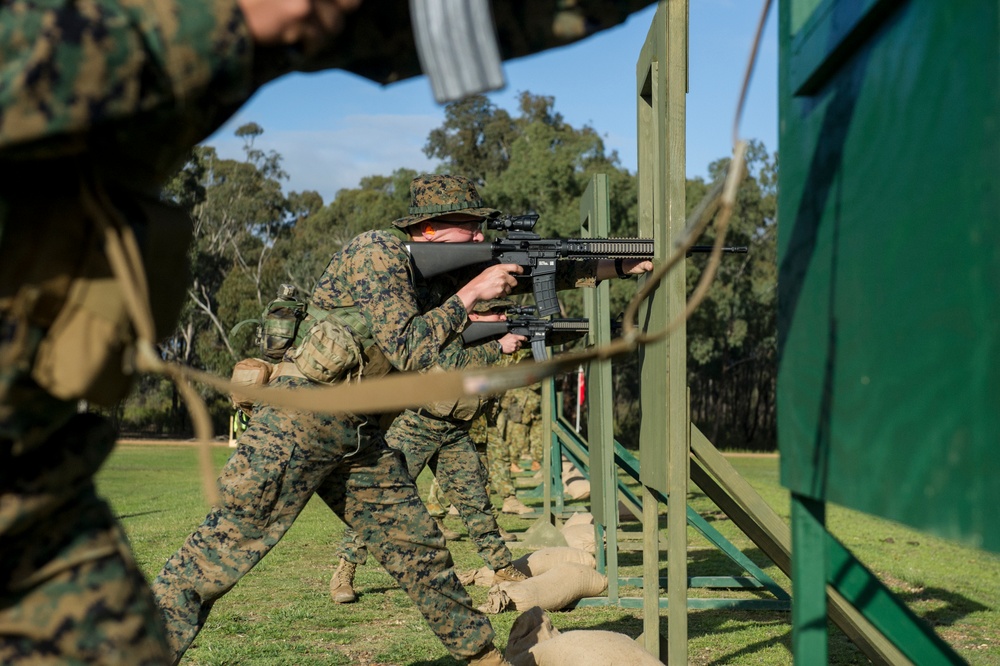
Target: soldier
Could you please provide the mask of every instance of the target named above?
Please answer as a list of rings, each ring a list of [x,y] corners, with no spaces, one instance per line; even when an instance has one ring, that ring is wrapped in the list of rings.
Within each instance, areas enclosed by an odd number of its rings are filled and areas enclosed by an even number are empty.
[[[105,419],[76,412],[81,398],[99,405],[114,404],[128,392],[136,353],[151,356],[154,339],[172,329],[183,300],[186,248],[191,226],[185,215],[160,200],[159,189],[196,144],[221,126],[260,86],[286,72],[336,66],[382,71],[385,81],[412,73],[385,65],[400,51],[396,39],[371,40],[371,29],[339,35],[346,16],[361,0],[92,0],[88,2],[7,0],[0,7],[0,200],[0,544],[0,663],[15,663],[42,654],[53,661],[157,664],[168,660],[162,628],[146,586],[111,510],[96,494],[92,478],[112,448],[115,434]],[[105,241],[129,252],[115,257],[115,274],[130,272],[139,280],[114,279]],[[529,52],[557,44],[552,35],[525,45]]]
[[[533,513],[534,509],[527,506],[517,498],[512,475],[517,459],[509,438],[509,433],[512,425],[509,413],[510,397],[513,389],[506,392],[497,402],[494,427],[487,429],[490,475],[494,490],[502,499],[501,511],[506,514],[521,515]],[[530,351],[524,349],[504,359],[506,363],[515,363],[532,357]]]
[[[531,459],[531,469],[537,471],[544,454],[542,449],[543,445],[541,411],[541,384],[537,383],[530,386],[511,389],[504,395],[504,406],[507,417],[506,432],[507,441],[511,451],[511,457],[515,464],[526,457]]]
[[[319,415],[259,405],[220,477],[221,501],[164,566],[152,587],[164,615],[170,644],[179,660],[201,629],[213,604],[258,563],[286,532],[314,492],[367,543],[374,556],[412,598],[431,627],[454,657],[482,664],[502,663],[488,619],[477,610],[456,576],[446,543],[420,500],[400,450],[388,447],[376,415]],[[319,382],[332,384],[380,376],[391,369],[457,368],[495,362],[502,351],[497,342],[466,351],[459,335],[475,302],[510,292],[521,268],[514,264],[493,264],[469,280],[436,279],[432,285],[414,278],[403,242],[446,242],[482,240],[479,224],[497,211],[484,207],[473,185],[464,178],[437,176],[416,179],[412,185],[411,216],[394,222],[395,228],[362,233],[334,256],[312,294],[312,305],[326,313],[285,356],[273,385],[305,389]],[[398,437],[425,435],[413,419],[399,424]],[[455,212],[439,214],[442,204]]]
[[[387,444],[403,452],[410,477],[415,481],[425,467],[429,466],[438,480],[447,499],[456,507],[483,560],[495,573],[496,581],[523,581],[527,577],[512,565],[512,556],[496,522],[489,496],[485,470],[470,434],[471,425],[481,409],[481,401],[477,398],[461,403],[437,404],[406,410],[395,419],[386,434]],[[339,564],[330,581],[331,598],[337,603],[351,603],[357,599],[353,584],[357,566],[366,563],[368,553],[363,540],[348,528],[338,552]],[[469,347],[467,351],[485,352],[484,357],[500,362],[493,350],[498,346],[506,356],[518,350],[526,338],[520,335],[506,334],[500,340]],[[498,298],[476,303],[468,314],[470,321],[503,320],[505,307]],[[446,206],[455,203],[445,198],[441,205]],[[423,224],[435,218],[417,220],[416,224]],[[461,345],[461,337],[456,337],[452,344]],[[443,527],[441,519],[435,518],[439,529]],[[441,529],[446,539],[450,536]]]
[[[261,84],[294,68],[287,55],[298,52],[298,67],[323,66],[305,55],[332,43],[345,11],[358,1],[316,0],[309,15],[284,0],[94,0],[84,3],[7,0],[0,9],[0,229],[0,663],[82,663],[161,664],[169,660],[160,617],[112,510],[95,492],[93,477],[114,445],[115,433],[106,419],[76,412],[80,398],[101,405],[115,404],[130,388],[133,334],[124,302],[104,253],[104,240],[115,234],[145,253],[135,263],[149,267],[148,293],[157,332],[172,330],[185,288],[184,261],[191,225],[184,215],[160,202],[157,190],[197,143],[219,127]]]
[[[515,506],[507,499],[512,497],[522,508],[517,513],[530,513],[534,510],[521,504],[514,495],[515,491],[509,470],[510,460],[509,448],[504,439],[505,416],[501,407],[499,398],[492,398],[486,401],[470,427],[470,436],[480,455],[488,489],[499,495],[509,508]],[[448,512],[449,501],[443,496],[440,486],[435,476],[429,490],[426,505],[448,541],[460,538],[460,534],[448,528],[443,521]],[[493,320],[501,314],[506,318],[506,309],[515,304],[508,299],[494,299],[478,303],[470,315],[470,321],[484,321]],[[523,349],[509,355],[504,355],[499,363],[505,364],[531,353]],[[516,540],[516,536],[499,527],[500,536],[507,542]]]

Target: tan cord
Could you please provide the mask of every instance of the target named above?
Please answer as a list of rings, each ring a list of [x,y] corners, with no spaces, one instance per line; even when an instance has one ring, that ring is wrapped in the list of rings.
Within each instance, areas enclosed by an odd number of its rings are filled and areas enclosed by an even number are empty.
[[[130,319],[136,331],[136,343],[135,370],[165,375],[174,381],[183,400],[188,407],[199,448],[199,467],[204,492],[210,504],[218,503],[218,495],[211,460],[211,444],[213,433],[209,412],[202,398],[186,380],[179,365],[164,363],[155,347],[156,330],[148,295],[148,283],[140,250],[133,231],[110,200],[100,183],[84,180],[81,184],[81,200],[84,210],[103,234],[106,256],[121,290]]]

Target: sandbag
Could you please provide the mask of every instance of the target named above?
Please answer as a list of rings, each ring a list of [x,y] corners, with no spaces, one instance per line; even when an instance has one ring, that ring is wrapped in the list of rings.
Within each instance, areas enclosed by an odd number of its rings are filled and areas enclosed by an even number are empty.
[[[589,480],[581,477],[577,477],[568,483],[564,484],[564,493],[570,498],[574,500],[585,500],[590,498],[591,494],[591,484]]]
[[[576,466],[564,458],[562,464],[562,480],[564,491],[571,499],[578,500],[589,499],[591,491],[591,486],[590,482]]]
[[[477,569],[469,570],[461,572],[456,572],[460,583],[464,586],[472,585],[490,587],[495,583],[495,574],[493,570],[486,566]]]
[[[504,658],[514,666],[578,666],[584,664],[588,666],[661,666],[661,662],[647,652],[629,636],[615,632],[598,630],[576,630],[561,632],[554,628],[548,615],[540,608],[534,607],[517,618],[511,630]]]
[[[559,610],[568,606],[583,598],[601,595],[607,589],[607,578],[590,567],[582,564],[570,563],[561,563],[543,574],[517,582],[503,582],[496,585],[489,591],[486,603],[480,610],[487,613],[497,613],[509,610],[526,610],[537,605],[544,610]]]
[[[565,547],[546,547],[538,550],[512,561],[512,565],[518,570],[530,577],[536,577],[563,563],[573,563],[585,565],[592,569],[596,569],[596,560],[593,555],[580,549]],[[491,587],[493,583],[493,571],[485,566],[478,569],[458,573],[459,580],[464,585],[475,585]]]
[[[577,525],[594,525],[594,518],[592,513],[588,512],[576,512],[564,522],[563,528],[570,527]]]
[[[519,571],[533,577],[540,576],[561,564],[570,563],[583,565],[596,570],[596,560],[592,554],[580,549],[560,546],[543,548],[516,559],[512,563]]]
[[[595,530],[593,524],[577,524],[579,525],[564,526],[561,532],[569,547],[576,548],[592,554],[596,552],[596,547]]]

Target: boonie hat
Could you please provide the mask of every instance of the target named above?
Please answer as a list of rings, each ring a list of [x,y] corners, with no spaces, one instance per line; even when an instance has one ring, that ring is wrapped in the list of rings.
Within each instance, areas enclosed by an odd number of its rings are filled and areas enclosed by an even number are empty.
[[[478,301],[472,308],[473,312],[482,314],[487,313],[494,309],[509,308],[515,305],[514,301],[506,298],[493,298],[495,299],[490,299]]]
[[[498,210],[484,206],[473,181],[461,176],[441,175],[422,175],[413,179],[410,186],[411,202],[407,216],[394,220],[392,224],[399,228],[404,228],[420,222],[450,213],[461,213],[484,218],[492,217],[501,214]]]

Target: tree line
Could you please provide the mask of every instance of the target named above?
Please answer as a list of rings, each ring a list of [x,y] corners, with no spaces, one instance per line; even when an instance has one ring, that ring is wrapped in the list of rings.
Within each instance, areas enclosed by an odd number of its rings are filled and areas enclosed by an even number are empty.
[[[255,147],[265,129],[251,122],[235,132],[243,141],[243,159],[222,159],[211,146],[198,146],[164,189],[163,196],[188,210],[196,231],[190,248],[191,276],[179,325],[160,346],[163,356],[227,377],[237,359],[256,355],[252,325],[229,335],[236,322],[259,317],[282,283],[294,285],[307,296],[332,255],[360,231],[384,227],[408,211],[410,179],[419,174],[403,167],[389,174],[364,177],[356,188],[343,189],[327,204],[317,192],[284,192],[281,155]],[[727,244],[749,246],[749,254],[726,257],[706,299],[688,322],[688,364],[692,419],[720,448],[768,450],[775,449],[776,317],[776,156],[754,141],[748,155],[749,176],[743,183],[727,236]],[[555,110],[553,98],[524,92],[515,116],[479,95],[446,106],[444,123],[429,133],[423,152],[438,163],[437,171],[472,177],[488,205],[510,213],[536,212],[540,215],[536,229],[542,236],[573,237],[579,235],[578,202],[594,174],[606,174],[609,180],[612,237],[637,235],[637,178],[620,164],[617,153],[607,151],[599,132],[589,126],[573,127]],[[121,433],[184,437],[191,433],[186,411],[170,381],[144,376],[127,399],[110,412]],[[627,446],[638,445],[638,358],[629,356],[614,363],[616,437]],[[690,211],[727,167],[728,157],[709,164],[709,181],[697,177],[687,181],[686,202]],[[227,397],[205,391],[218,433],[226,430],[231,411]],[[615,281],[611,285],[612,312],[623,312],[636,283]],[[566,316],[582,316],[582,297],[573,291],[559,293]],[[689,290],[695,286],[706,259],[695,255],[687,263]]]

